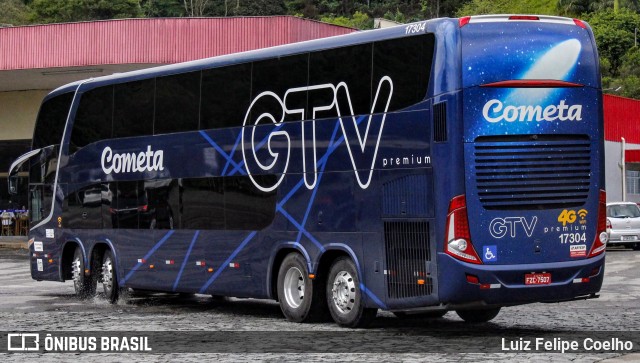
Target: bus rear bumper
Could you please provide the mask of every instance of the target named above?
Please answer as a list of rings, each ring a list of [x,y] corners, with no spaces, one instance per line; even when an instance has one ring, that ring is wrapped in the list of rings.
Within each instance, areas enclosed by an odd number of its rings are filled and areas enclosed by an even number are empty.
[[[574,261],[539,264],[505,265],[478,265],[461,262],[445,254],[439,254],[439,279],[438,283],[439,299],[442,303],[451,306],[502,306],[541,302],[557,302],[592,298],[597,297],[596,293],[601,289],[603,279],[605,255]],[[525,275],[533,273],[540,274],[550,274],[550,283],[531,285],[525,283]]]

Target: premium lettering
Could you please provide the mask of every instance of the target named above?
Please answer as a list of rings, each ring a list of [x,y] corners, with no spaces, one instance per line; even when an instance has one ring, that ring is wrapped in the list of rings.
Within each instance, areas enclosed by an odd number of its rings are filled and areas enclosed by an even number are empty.
[[[101,162],[102,168],[105,174],[117,173],[143,172],[146,171],[160,171],[164,170],[163,161],[163,150],[153,151],[148,144],[146,152],[114,154],[113,150],[108,146],[102,151]]]

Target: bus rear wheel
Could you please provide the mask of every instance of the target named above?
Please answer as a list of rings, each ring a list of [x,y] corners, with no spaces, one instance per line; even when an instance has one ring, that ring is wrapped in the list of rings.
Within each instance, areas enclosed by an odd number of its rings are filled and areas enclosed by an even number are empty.
[[[81,249],[78,245],[74,250],[74,255],[71,266],[71,270],[75,293],[77,297],[84,299],[93,296],[95,292],[95,285],[90,277],[85,275],[85,264],[83,254]]]
[[[327,280],[326,290],[327,302],[331,316],[336,323],[342,326],[353,328],[358,328],[367,326],[376,317],[377,309],[364,307],[363,299],[356,267],[352,260],[348,258],[340,257],[332,264]]]
[[[277,285],[277,294],[281,309],[284,315],[289,321],[298,322],[309,322],[321,320],[326,308],[323,290],[322,282],[310,279],[305,260],[299,253],[290,253],[283,261],[279,269]]]
[[[114,303],[117,301],[119,293],[117,278],[117,274],[115,273],[115,269],[113,255],[110,250],[106,250],[103,256],[102,263],[102,279],[103,290],[106,298],[109,302]]]
[[[501,308],[497,306],[497,308],[478,309],[470,310],[456,310],[457,315],[461,318],[468,323],[482,323],[487,322],[491,320],[497,316]]]

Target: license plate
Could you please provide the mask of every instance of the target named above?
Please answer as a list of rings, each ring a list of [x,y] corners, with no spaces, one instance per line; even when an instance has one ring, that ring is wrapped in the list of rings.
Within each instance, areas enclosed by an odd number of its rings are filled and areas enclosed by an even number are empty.
[[[622,236],[621,239],[623,241],[633,241],[637,240],[637,236]]]
[[[531,274],[525,274],[525,285],[543,285],[550,284],[551,282],[551,273],[533,273]]]

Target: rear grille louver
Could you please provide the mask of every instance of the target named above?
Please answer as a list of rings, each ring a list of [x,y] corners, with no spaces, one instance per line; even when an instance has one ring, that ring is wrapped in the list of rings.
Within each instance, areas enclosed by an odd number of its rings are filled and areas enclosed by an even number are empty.
[[[591,154],[590,141],[586,135],[528,135],[526,136],[497,136],[477,138],[474,145],[474,168],[477,195],[483,207],[490,210],[567,208],[583,205],[587,200],[590,184]]]
[[[431,258],[429,246],[429,224],[425,221],[386,221],[384,225],[386,261],[385,273],[387,282],[388,297],[394,299],[424,296],[432,294],[433,290],[433,281],[429,269],[429,262]],[[418,280],[422,280],[423,284],[419,284]]]

